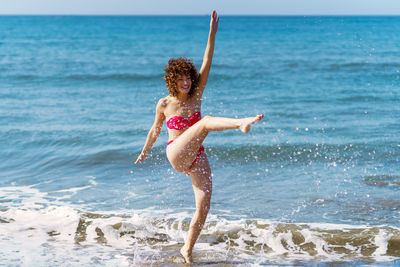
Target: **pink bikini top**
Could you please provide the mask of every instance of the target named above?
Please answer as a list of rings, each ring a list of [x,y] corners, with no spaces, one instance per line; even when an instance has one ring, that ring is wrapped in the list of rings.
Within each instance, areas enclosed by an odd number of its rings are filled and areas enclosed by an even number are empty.
[[[167,127],[170,129],[181,130],[189,127],[193,125],[201,119],[201,113],[199,112],[195,112],[188,118],[184,118],[180,116],[175,116],[171,118],[167,121]]]

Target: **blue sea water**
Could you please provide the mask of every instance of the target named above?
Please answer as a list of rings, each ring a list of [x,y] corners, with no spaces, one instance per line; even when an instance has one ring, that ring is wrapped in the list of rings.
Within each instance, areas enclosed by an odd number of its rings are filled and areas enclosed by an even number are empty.
[[[379,266],[400,264],[400,34],[400,17],[315,17],[221,16],[212,68],[203,100],[202,115],[241,117],[264,113],[266,118],[246,135],[237,130],[210,133],[204,143],[213,174],[213,194],[210,214],[194,252],[194,260],[205,265],[247,265],[292,264],[314,266],[341,262]],[[177,253],[183,242],[195,207],[190,179],[172,169],[164,154],[168,135],[165,126],[147,161],[139,165],[133,164],[144,144],[147,133],[153,122],[155,106],[159,98],[167,95],[163,78],[163,68],[171,57],[187,56],[200,68],[208,34],[209,16],[1,16],[0,21],[0,224],[1,264],[30,266],[33,262],[42,266],[69,265],[175,265],[182,261]]]

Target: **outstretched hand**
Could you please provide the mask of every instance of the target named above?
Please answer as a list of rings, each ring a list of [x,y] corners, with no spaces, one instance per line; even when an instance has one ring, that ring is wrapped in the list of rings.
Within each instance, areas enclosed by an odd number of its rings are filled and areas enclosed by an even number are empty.
[[[147,153],[141,152],[137,159],[135,163],[136,164],[140,162],[142,162],[147,159]]]
[[[214,10],[212,13],[211,17],[210,26],[210,31],[215,34],[217,32],[218,26],[219,18],[216,11]]]

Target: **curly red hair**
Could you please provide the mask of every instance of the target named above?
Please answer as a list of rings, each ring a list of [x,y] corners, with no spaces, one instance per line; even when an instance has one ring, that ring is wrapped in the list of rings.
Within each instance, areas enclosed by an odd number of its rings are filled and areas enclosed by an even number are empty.
[[[164,69],[166,74],[165,73],[164,79],[166,83],[166,87],[169,92],[172,96],[177,96],[177,84],[178,76],[182,75],[190,77],[192,83],[188,95],[191,97],[195,90],[198,86],[198,72],[191,59],[187,59],[186,57],[180,57],[178,58],[171,58],[167,64]]]

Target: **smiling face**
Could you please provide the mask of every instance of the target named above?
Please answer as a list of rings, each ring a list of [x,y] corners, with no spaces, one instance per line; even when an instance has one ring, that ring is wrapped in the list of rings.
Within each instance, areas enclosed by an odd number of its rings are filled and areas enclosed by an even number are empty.
[[[192,83],[191,79],[189,75],[178,75],[176,84],[177,86],[177,91],[181,93],[188,94],[191,88]]]
[[[165,72],[164,80],[166,81],[166,87],[170,95],[175,96],[178,94],[186,94],[191,97],[197,87],[199,82],[198,77],[199,76],[196,68],[191,60],[184,57],[180,58],[171,58],[168,63],[164,68]]]

